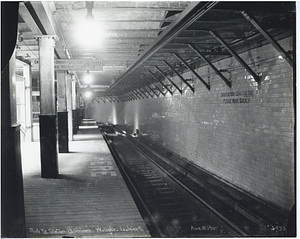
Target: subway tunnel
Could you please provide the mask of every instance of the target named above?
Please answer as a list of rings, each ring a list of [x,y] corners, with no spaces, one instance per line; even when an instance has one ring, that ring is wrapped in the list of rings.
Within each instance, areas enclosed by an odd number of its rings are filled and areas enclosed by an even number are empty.
[[[276,1],[259,2],[237,1],[231,2],[157,1],[25,1],[21,2],[1,2],[2,35],[1,112],[1,237],[209,237],[258,236],[263,237],[296,236],[296,2]]]

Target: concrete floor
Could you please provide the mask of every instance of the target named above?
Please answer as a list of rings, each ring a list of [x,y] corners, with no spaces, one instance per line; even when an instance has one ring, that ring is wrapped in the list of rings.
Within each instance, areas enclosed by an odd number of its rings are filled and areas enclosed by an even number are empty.
[[[40,161],[39,142],[27,143],[22,143],[22,160],[25,206],[27,237],[149,237],[150,235],[125,183],[114,161],[104,140],[97,127],[93,127],[81,126],[77,135],[74,135],[74,141],[69,142],[70,153],[58,154],[59,172],[59,179],[45,179],[41,178],[40,167]]]

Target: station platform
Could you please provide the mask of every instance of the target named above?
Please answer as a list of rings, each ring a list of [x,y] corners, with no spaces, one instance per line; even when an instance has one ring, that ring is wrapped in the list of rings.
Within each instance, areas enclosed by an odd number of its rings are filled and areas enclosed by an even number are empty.
[[[22,143],[22,158],[25,210],[26,227],[27,237],[33,238],[56,237],[91,237],[95,238],[112,237],[150,237],[148,230],[121,175],[107,146],[97,126],[89,121],[82,124],[79,128],[78,133],[74,136],[74,140],[69,142],[69,153],[58,153],[59,173],[58,179],[46,179],[41,177],[39,142],[27,143]]]

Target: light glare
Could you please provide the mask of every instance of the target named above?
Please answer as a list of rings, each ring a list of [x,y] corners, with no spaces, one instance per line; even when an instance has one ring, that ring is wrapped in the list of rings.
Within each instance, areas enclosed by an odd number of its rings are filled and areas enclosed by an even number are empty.
[[[84,94],[84,95],[86,98],[90,98],[92,95],[93,94],[89,91],[86,91]]]
[[[91,84],[93,80],[93,78],[90,72],[87,72],[84,77],[84,80],[85,84]]]
[[[79,44],[86,47],[90,47],[92,48],[99,47],[103,44],[102,43],[105,33],[105,29],[104,25],[100,23],[96,23],[95,21],[81,21],[78,25],[75,35],[76,39],[78,43]]]

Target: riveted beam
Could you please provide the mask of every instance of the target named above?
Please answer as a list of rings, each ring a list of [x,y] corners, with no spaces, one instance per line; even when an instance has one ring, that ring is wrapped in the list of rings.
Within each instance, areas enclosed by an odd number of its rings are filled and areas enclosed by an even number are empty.
[[[128,97],[132,100],[135,100],[135,97],[134,97],[130,94],[129,93],[127,90],[127,87],[124,85],[122,86],[124,94],[128,96],[126,97]]]
[[[119,98],[121,101],[122,102],[127,101],[125,95],[120,95]]]
[[[173,93],[162,81],[149,70],[147,71],[162,85],[172,96],[173,94]]]
[[[102,97],[99,97],[100,100],[104,102],[102,103],[105,103],[105,99],[102,99]]]
[[[119,102],[119,100],[117,96],[111,96],[111,98],[118,102]]]
[[[245,11],[240,11],[241,14],[257,29],[270,43],[281,55],[293,68],[293,60],[289,55],[281,46],[269,33],[264,27],[259,24],[259,23],[255,18]]]
[[[118,80],[107,89],[108,91],[112,89],[121,81],[128,77],[132,73],[144,62],[155,53],[166,45],[171,41],[184,30],[201,17],[217,4],[217,2],[194,2],[192,1],[186,9],[169,25],[167,29],[162,32],[158,37],[137,59],[120,77]]]
[[[146,80],[152,84],[153,84],[154,87],[164,96],[165,96],[165,93],[154,84],[143,72],[143,74]]]
[[[120,87],[121,91],[120,95],[121,93],[123,97],[124,97],[127,101],[129,97],[131,100],[131,96],[130,98],[129,96],[124,88],[125,88],[125,86],[121,86],[123,87]]]
[[[145,93],[146,92],[141,90],[141,85],[139,84],[138,83],[137,90],[138,91],[143,94],[146,98],[149,98],[149,96]]]
[[[221,79],[225,82],[227,86],[231,88],[231,81],[229,81],[215,66],[203,55],[205,54],[203,54],[192,44],[188,44],[189,47],[197,53],[197,55],[198,55],[210,66]]]
[[[163,60],[164,63],[169,66],[170,69],[184,82],[192,91],[193,93],[194,91],[194,87],[191,86],[188,82],[189,81],[187,81],[180,75],[181,74],[174,69],[176,68],[174,68],[165,60]]]
[[[139,82],[138,87],[140,89],[140,93],[141,91],[148,99],[150,95],[151,98],[153,98],[153,95],[149,93],[147,89],[145,89],[144,85],[145,85],[144,81],[140,78],[138,78],[138,84]],[[150,91],[151,93],[151,88]]]
[[[132,98],[127,94],[129,93],[124,93],[123,97],[124,97],[126,101],[132,101]]]
[[[131,92],[127,92],[128,95],[132,97],[130,98],[133,98],[133,100],[138,100],[139,98]]]
[[[145,92],[140,89],[137,89],[138,93],[139,92],[147,98],[149,98],[149,97]]]
[[[129,92],[131,93],[131,94],[137,97],[137,100],[141,100],[141,98],[138,93],[137,93],[133,90]]]
[[[126,92],[125,96],[127,99],[127,101],[133,101],[134,99],[127,93]]]
[[[128,94],[130,94],[134,99],[135,100],[139,100],[140,99],[137,95],[132,92],[128,92]]]
[[[115,103],[115,101],[113,97],[111,96],[107,96],[111,101]]]
[[[104,96],[112,103],[112,102],[116,102],[108,95]]]
[[[128,101],[132,101],[126,96],[128,95],[124,95],[122,96],[123,100],[122,98],[123,102],[126,101],[124,102]]]
[[[129,92],[127,93],[135,99],[133,100],[137,100],[141,98],[137,95],[137,94],[133,92],[131,87],[129,85],[125,85],[124,83],[125,90]]]
[[[138,93],[138,96],[139,94],[141,98],[144,99],[144,97],[142,93],[137,89],[133,90],[137,93]]]
[[[147,93],[149,97],[154,98],[155,96],[156,95],[152,94],[151,90],[150,92],[146,89],[148,88],[143,87],[141,88],[145,90],[143,91]]]
[[[112,103],[111,99],[108,98],[110,97],[105,96],[105,97],[108,101]]]
[[[126,94],[128,98],[129,96],[130,101],[132,101],[136,100],[136,98],[132,96],[128,91]]]
[[[131,99],[126,95],[128,94],[125,94],[122,96],[124,101],[131,101]]]
[[[230,52],[233,57],[247,70],[250,75],[252,75],[256,82],[260,84],[261,82],[260,78],[244,61],[224,40],[221,36],[216,33],[215,31],[209,30],[208,32],[216,39],[220,42],[227,51]]]
[[[148,95],[149,96],[152,98],[155,96],[150,93],[151,91],[150,92],[143,86],[141,86],[141,89],[145,90],[140,92],[144,92],[145,94],[145,91]]]
[[[210,89],[210,85],[204,81],[200,75],[193,69],[192,69],[186,61],[181,58],[178,54],[174,53],[172,54],[178,59],[193,73],[205,86],[209,91]]]
[[[159,93],[155,92],[154,89],[149,86],[150,85],[145,84],[145,87],[150,90],[149,95],[151,91],[156,97],[159,97]]]
[[[146,90],[146,91],[153,99],[156,95],[158,98],[157,94],[154,94],[157,92],[153,92],[151,88],[147,85],[145,85],[141,88],[145,90]],[[148,90],[149,88],[149,92]]]
[[[155,66],[155,67],[166,79],[170,81],[173,86],[180,92],[181,95],[182,93],[182,89],[181,89],[169,78],[168,77],[158,66]]]
[[[113,97],[109,95],[110,96],[107,96],[111,101],[115,103],[115,101]]]
[[[127,92],[125,93],[124,94],[124,98],[128,101],[132,101],[133,99]]]
[[[144,99],[143,95],[136,89],[134,89],[133,92],[134,92],[143,99]]]
[[[157,96],[158,97],[159,97],[159,93],[157,93],[153,90],[155,89],[153,89],[148,85],[146,83],[145,87],[146,87],[151,91],[149,92],[154,92],[152,93]],[[143,81],[142,78],[141,80]],[[147,81],[148,81],[148,80],[147,79]],[[149,93],[149,94],[150,94],[151,93]]]
[[[111,99],[110,96],[105,96],[111,103],[115,101]]]

